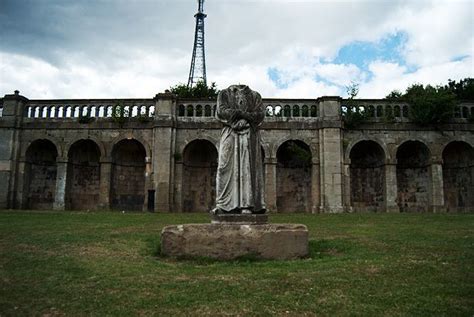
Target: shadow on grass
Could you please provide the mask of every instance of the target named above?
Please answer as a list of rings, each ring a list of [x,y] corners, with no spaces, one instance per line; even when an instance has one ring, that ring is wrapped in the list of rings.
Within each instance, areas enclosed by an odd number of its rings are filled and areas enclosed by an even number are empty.
[[[324,239],[320,240],[309,240],[309,258],[314,259],[319,259],[335,257],[340,257],[345,255],[350,252],[353,247],[353,243],[346,239],[339,239],[327,240]]]

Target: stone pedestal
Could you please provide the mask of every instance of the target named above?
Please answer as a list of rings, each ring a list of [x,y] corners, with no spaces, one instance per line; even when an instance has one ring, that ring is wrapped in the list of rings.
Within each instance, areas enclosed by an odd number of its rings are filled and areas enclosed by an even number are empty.
[[[174,257],[208,257],[223,260],[230,260],[245,256],[252,256],[263,259],[273,259],[284,260],[302,258],[308,255],[308,231],[306,225],[296,224],[242,224],[237,222],[231,223],[220,222],[208,224],[188,224],[168,226],[163,229],[161,235],[161,251],[163,255]],[[250,216],[263,216],[261,215],[246,215]],[[261,220],[264,218],[254,217]]]

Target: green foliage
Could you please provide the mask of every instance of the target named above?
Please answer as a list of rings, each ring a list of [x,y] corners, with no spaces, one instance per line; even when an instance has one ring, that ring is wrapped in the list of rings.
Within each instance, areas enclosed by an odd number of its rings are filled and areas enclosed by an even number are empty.
[[[124,104],[122,101],[118,101],[116,105],[113,107],[112,116],[112,120],[117,123],[122,127],[127,120],[128,122],[129,117],[129,113],[128,109],[126,109]]]
[[[474,304],[472,293],[474,282],[472,271],[474,260],[473,236],[474,218],[472,214],[422,214],[390,213],[374,214],[366,213],[344,214],[272,214],[272,223],[302,223],[308,227],[310,256],[306,259],[287,261],[256,261],[251,257],[230,261],[219,261],[204,259],[180,261],[159,256],[160,232],[165,225],[188,223],[209,223],[209,216],[204,213],[167,213],[55,212],[0,211],[0,230],[2,241],[0,252],[0,311],[2,316],[52,315],[57,316],[133,316],[137,315],[190,316],[212,315],[285,316],[345,316],[357,314],[363,316],[472,316]]]
[[[210,86],[207,86],[203,81],[199,81],[195,86],[189,87],[185,84],[179,84],[170,88],[170,92],[176,95],[181,98],[217,98],[218,92],[215,82],[212,82]]]
[[[403,95],[403,93],[398,90],[393,90],[390,94],[385,97],[385,99],[390,100],[399,100]]]
[[[412,121],[421,125],[430,125],[442,123],[447,121],[453,117],[454,112],[457,102],[464,100],[474,100],[474,78],[466,78],[458,81],[449,80],[447,85],[434,87],[430,85],[424,86],[421,84],[414,84],[407,88],[405,93],[395,90],[385,97],[385,99],[395,101],[404,101],[410,104],[410,117]]]
[[[467,100],[471,101],[474,100],[474,78],[466,78],[457,82],[454,80],[448,80],[448,84],[443,87],[446,90],[453,93],[456,97],[457,100]]]
[[[420,84],[415,84],[409,87],[408,87],[403,97],[410,105],[410,112],[409,114],[412,121],[421,125],[437,124],[445,122],[452,118],[456,104],[455,95],[451,92],[443,87],[435,87],[428,85],[425,87]]]
[[[348,96],[346,104],[346,109],[342,113],[342,118],[344,123],[344,127],[348,129],[352,129],[356,128],[368,120],[368,113],[363,109],[357,106],[354,100],[357,96],[359,92],[359,85],[356,83],[351,83],[351,85],[347,86],[346,85],[346,89]]]

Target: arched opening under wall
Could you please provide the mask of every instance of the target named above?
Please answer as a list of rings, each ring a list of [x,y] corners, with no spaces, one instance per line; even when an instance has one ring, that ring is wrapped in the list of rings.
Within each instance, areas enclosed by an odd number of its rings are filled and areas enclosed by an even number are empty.
[[[312,180],[311,182],[312,172],[312,156],[309,146],[304,142],[297,140],[289,140],[280,145],[277,151],[277,166],[276,170],[277,188],[276,203],[278,212],[310,212],[312,203],[311,194]]]
[[[443,179],[445,204],[448,211],[471,211],[474,206],[474,149],[468,144],[465,142],[455,141],[448,144],[443,151]]]
[[[373,141],[362,141],[354,145],[350,153],[350,178],[351,204],[355,211],[376,211],[384,209],[384,195],[385,173],[385,155],[381,146]]]
[[[183,178],[182,182],[183,212],[207,212],[215,206],[217,162],[218,153],[214,145],[210,141],[204,140],[194,140],[187,145],[183,152]]]
[[[113,209],[126,210],[135,210],[140,211],[144,210],[145,198],[145,182],[146,160],[146,151],[143,145],[138,141],[134,139],[125,139],[117,143],[114,147],[112,153],[112,173],[111,196],[111,206]]]
[[[58,153],[56,147],[51,141],[42,139],[34,141],[30,144],[26,152],[25,171],[25,178],[24,182],[25,186],[24,194],[25,200],[24,208],[31,209],[52,209],[54,204],[56,187],[57,167],[56,160]]]
[[[66,205],[67,209],[78,210],[91,210],[96,209],[99,203],[100,168],[100,150],[97,144],[93,141],[89,139],[83,139],[76,142],[70,147],[68,155],[67,187],[66,196]]]
[[[397,153],[397,166],[396,170],[398,194],[397,197],[397,202],[401,212],[410,211],[420,211],[418,212],[428,211],[428,207],[430,202],[430,188],[431,179],[429,172],[430,162],[429,164],[430,152],[426,145],[418,141],[408,141],[399,146]]]

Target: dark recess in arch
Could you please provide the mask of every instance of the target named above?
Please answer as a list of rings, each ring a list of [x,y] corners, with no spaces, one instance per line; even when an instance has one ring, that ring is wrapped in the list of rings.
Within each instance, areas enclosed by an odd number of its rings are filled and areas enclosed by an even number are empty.
[[[111,202],[111,208],[119,210],[123,210],[140,211],[144,210],[145,198],[145,189],[146,151],[143,145],[138,141],[134,139],[125,139],[118,142],[114,147],[112,151],[112,171]]]
[[[26,152],[25,160],[25,185],[26,199],[23,208],[32,209],[52,209],[54,204],[57,172],[57,165],[56,160],[58,153],[56,147],[51,141],[42,139],[34,141],[30,144]]]
[[[97,209],[99,202],[100,168],[100,150],[97,144],[93,141],[89,139],[83,139],[76,142],[70,147],[68,155],[68,174],[67,179],[66,208],[76,210],[90,210]]]
[[[299,140],[289,140],[280,145],[277,151],[277,173],[276,177],[277,181],[277,208],[278,212],[310,212],[312,202],[311,198],[312,158],[311,152],[309,146],[305,143]]]
[[[182,182],[183,202],[183,212],[206,212],[212,209],[215,203],[215,185],[217,169],[217,159],[218,155],[215,146],[209,141],[200,139],[192,141],[186,146],[183,152],[183,178]]]
[[[371,210],[376,211],[384,208],[384,195],[385,173],[384,165],[385,157],[384,151],[380,145],[373,141],[360,141],[351,149],[350,156],[350,176],[351,202],[354,210],[366,211]]]
[[[474,206],[474,150],[467,142],[455,141],[448,144],[443,151],[443,177],[445,206],[447,207],[448,211],[470,211]]]

